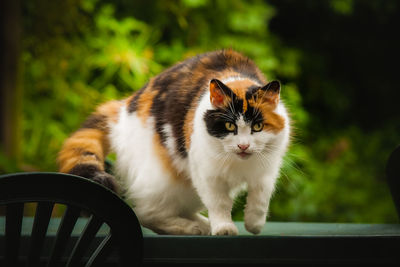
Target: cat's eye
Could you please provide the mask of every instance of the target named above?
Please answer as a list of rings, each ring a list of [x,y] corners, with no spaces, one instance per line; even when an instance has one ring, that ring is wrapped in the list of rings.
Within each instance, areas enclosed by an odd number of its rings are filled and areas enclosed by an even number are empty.
[[[225,126],[228,131],[234,131],[236,127],[233,123],[227,122],[226,121]]]
[[[263,128],[263,123],[260,122],[255,124],[252,126],[253,131],[257,132],[262,130]]]

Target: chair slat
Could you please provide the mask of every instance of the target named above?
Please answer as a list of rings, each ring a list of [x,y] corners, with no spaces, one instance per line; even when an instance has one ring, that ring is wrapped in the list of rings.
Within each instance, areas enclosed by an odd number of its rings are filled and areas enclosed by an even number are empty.
[[[57,266],[69,240],[72,232],[80,213],[80,209],[72,206],[68,206],[64,214],[61,222],[57,232],[56,239],[54,245],[50,254],[50,258],[47,266]]]
[[[101,226],[103,222],[97,218],[92,215],[90,218],[81,235],[74,247],[68,262],[66,266],[73,267],[78,266],[81,260],[83,255],[88,248],[93,239]]]
[[[5,241],[5,260],[6,266],[15,266],[17,265],[20,243],[21,231],[24,203],[16,203],[14,204],[8,204],[6,208],[6,215],[5,236],[6,234]]]
[[[42,249],[45,237],[49,223],[54,204],[49,202],[39,202],[37,206],[35,217],[34,221],[31,235],[31,239],[27,262],[27,266],[37,266],[40,259]]]
[[[110,232],[102,241],[94,252],[89,259],[85,267],[98,266],[102,263],[104,263],[107,257],[112,251],[114,249],[112,235]]]

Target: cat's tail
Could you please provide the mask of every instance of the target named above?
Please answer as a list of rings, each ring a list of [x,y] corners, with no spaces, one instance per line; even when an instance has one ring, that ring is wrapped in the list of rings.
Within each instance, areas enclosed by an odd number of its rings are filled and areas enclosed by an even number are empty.
[[[110,130],[110,124],[117,122],[120,107],[126,102],[122,101],[110,101],[98,107],[96,111],[90,115],[80,128],[67,139],[58,155],[59,172],[73,174],[85,177],[91,179],[104,185],[114,191],[119,191],[115,178],[111,175],[105,172],[104,163],[105,158],[109,152],[110,148],[109,134]]]

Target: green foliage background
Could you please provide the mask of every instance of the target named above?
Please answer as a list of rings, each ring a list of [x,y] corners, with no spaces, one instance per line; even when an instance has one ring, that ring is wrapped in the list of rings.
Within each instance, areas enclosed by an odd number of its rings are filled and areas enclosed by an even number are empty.
[[[301,48],[287,44],[276,34],[271,32],[269,25],[271,20],[278,15],[278,8],[269,2],[257,0],[245,1],[182,0],[178,1],[135,1],[79,0],[57,1],[34,0],[23,2],[22,83],[24,87],[21,147],[17,161],[12,161],[0,153],[0,173],[24,170],[57,171],[55,157],[63,142],[83,121],[98,104],[108,100],[126,97],[146,83],[148,79],[174,63],[201,52],[225,48],[235,48],[254,60],[270,80],[278,78],[283,81],[282,98],[289,108],[293,121],[294,135],[271,206],[269,220],[286,221],[369,222],[396,222],[395,212],[384,178],[384,165],[389,154],[399,140],[399,134],[390,123],[366,134],[358,125],[332,125],[327,132],[319,126],[323,114],[312,113],[305,108],[304,101],[313,103],[297,82],[302,76],[303,65],[307,54]],[[353,1],[325,1],[331,13],[338,16],[352,16]],[[238,199],[233,211],[234,218],[241,220],[244,197]],[[321,90],[336,90],[334,81],[327,78]],[[330,98],[313,100],[330,102]],[[324,69],[324,63],[318,67]]]

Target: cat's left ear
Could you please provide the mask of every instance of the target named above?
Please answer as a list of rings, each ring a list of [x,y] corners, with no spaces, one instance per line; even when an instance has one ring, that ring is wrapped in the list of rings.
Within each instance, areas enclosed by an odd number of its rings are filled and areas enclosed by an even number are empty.
[[[259,88],[258,95],[259,96],[261,96],[264,101],[267,101],[272,104],[277,105],[279,102],[280,96],[280,92],[281,86],[279,81],[271,81],[266,85],[260,89]]]
[[[222,107],[227,101],[231,101],[233,94],[230,88],[228,87],[223,83],[217,79],[212,79],[210,82],[210,87],[209,85],[210,93],[210,101],[214,107]]]

